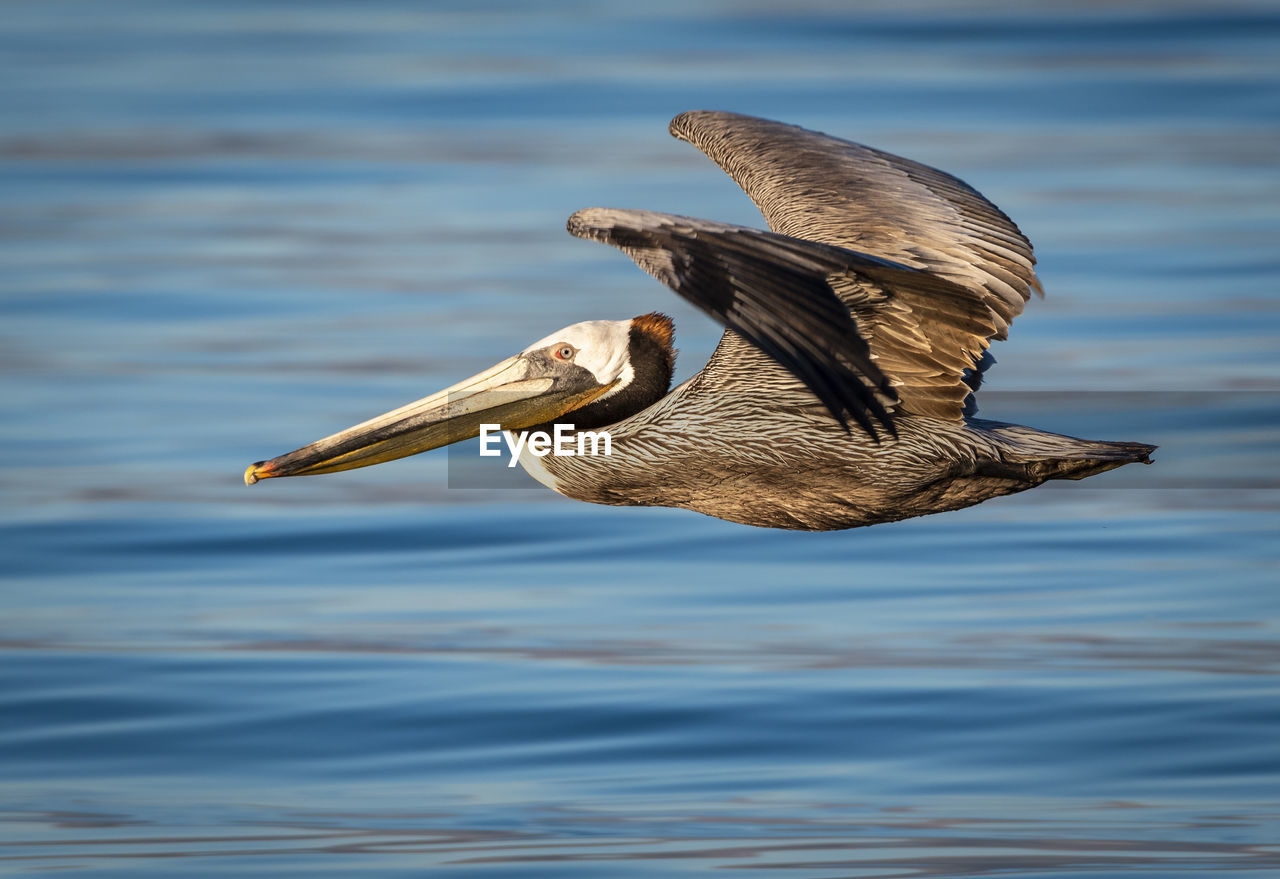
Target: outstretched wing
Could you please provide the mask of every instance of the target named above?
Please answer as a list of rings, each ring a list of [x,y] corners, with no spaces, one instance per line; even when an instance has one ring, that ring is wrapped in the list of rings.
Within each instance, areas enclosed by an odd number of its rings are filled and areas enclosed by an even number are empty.
[[[923,316],[939,316],[947,326],[972,344],[993,330],[988,319],[968,291],[930,273],[822,243],[716,222],[645,211],[592,208],[575,213],[566,224],[571,234],[612,244],[629,254],[640,266],[729,329],[716,356],[729,356],[726,343],[741,336],[751,343],[737,354],[759,350],[796,376],[843,425],[851,417],[876,439],[876,421],[893,433],[888,410],[898,399],[870,347],[868,327],[886,337],[897,327],[882,328],[882,315],[904,303],[914,304]]]
[[[991,339],[1005,339],[1009,322],[1020,313],[1032,290],[1040,291],[1031,245],[1009,218],[968,184],[934,168],[848,141],[782,123],[725,112],[691,111],[673,118],[670,133],[697,146],[733,178],[761,210],[773,232],[848,249],[937,275],[967,291],[970,301],[989,328],[980,338],[955,323],[970,312],[953,298],[940,302],[902,287],[880,288],[878,307],[869,310],[858,307],[867,294],[866,285],[834,283],[835,292],[849,306],[877,366],[889,377],[900,400],[899,411],[959,419],[965,401],[991,357],[985,353]],[[727,356],[738,348],[722,346],[716,356]]]

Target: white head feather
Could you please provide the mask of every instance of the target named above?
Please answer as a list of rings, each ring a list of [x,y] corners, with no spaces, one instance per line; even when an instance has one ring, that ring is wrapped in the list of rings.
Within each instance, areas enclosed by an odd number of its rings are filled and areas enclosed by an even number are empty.
[[[524,354],[566,343],[577,350],[573,362],[591,372],[600,384],[606,385],[620,379],[618,386],[604,396],[608,396],[624,388],[634,377],[629,355],[631,320],[613,321],[597,320],[578,323],[551,334],[526,348]]]

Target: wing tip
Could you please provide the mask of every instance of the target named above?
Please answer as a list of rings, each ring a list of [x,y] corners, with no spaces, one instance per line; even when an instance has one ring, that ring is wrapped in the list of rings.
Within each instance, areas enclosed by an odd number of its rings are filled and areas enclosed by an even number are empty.
[[[715,111],[699,110],[690,110],[678,114],[671,119],[668,128],[670,135],[681,140],[690,141],[692,132],[699,119],[716,112]]]
[[[712,124],[717,124],[723,127],[726,123],[740,122],[766,123],[777,125],[784,125],[763,118],[721,110],[690,110],[677,114],[670,122],[668,128],[670,134],[674,137],[697,145],[699,136],[705,134]]]
[[[566,220],[566,230],[573,236],[586,239],[605,240],[607,230],[613,226],[613,222],[610,218],[610,209],[598,207],[588,207],[575,212]]]

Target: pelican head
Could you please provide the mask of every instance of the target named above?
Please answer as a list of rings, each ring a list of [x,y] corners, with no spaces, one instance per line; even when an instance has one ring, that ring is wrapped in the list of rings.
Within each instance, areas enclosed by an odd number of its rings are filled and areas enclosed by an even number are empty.
[[[588,321],[574,324],[535,342],[520,353],[446,389],[278,457],[250,465],[243,476],[247,485],[267,478],[319,474],[359,468],[420,453],[478,436],[482,424],[500,424],[504,430],[520,431],[568,420],[581,429],[603,427],[641,410],[660,399],[669,389],[673,368],[672,323],[667,316],[655,313],[621,321]]]

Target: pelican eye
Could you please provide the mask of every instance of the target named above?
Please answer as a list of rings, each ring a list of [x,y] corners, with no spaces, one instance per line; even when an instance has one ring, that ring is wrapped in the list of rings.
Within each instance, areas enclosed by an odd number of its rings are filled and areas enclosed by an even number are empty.
[[[577,349],[567,344],[561,344],[554,349],[553,353],[556,358],[565,361],[571,361],[575,356]]]

